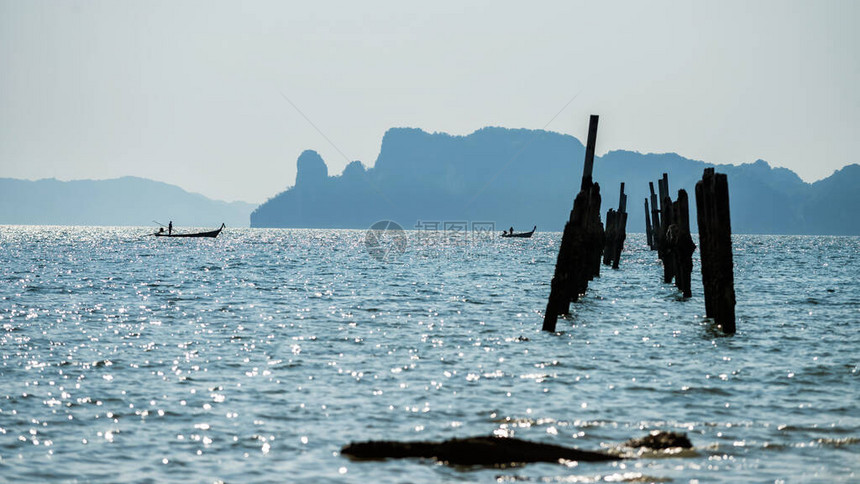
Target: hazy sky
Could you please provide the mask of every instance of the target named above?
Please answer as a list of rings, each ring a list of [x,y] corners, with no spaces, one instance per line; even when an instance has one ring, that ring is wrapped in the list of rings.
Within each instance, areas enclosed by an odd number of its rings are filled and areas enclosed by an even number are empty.
[[[546,129],[585,138],[589,113],[601,114],[598,153],[616,149],[675,153],[716,163],[745,163],[760,159],[792,169],[808,182],[823,178],[844,165],[860,162],[860,1],[619,2],[537,1],[372,1],[228,2],[200,1],[46,1],[0,0],[0,177],[79,179],[135,175],[171,183],[216,199],[261,202],[294,183],[296,158],[305,148],[319,151],[334,175],[352,159],[372,166],[387,128],[406,126],[465,135],[485,126]]]

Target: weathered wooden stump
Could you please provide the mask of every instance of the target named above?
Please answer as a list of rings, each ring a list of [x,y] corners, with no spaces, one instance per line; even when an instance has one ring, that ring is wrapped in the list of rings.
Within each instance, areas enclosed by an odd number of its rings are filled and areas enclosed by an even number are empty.
[[[598,184],[593,184],[588,189],[580,191],[575,200],[573,209],[564,230],[560,247],[543,325],[544,330],[554,332],[558,315],[569,314],[570,302],[576,302],[588,287],[588,281],[595,277],[595,267],[599,268],[603,237],[603,229],[598,217],[596,225],[588,212],[591,207],[599,211],[600,197]]]
[[[619,206],[617,211],[611,209],[607,212],[605,238],[603,253],[603,261],[605,265],[611,265],[613,269],[618,269],[619,265],[620,257],[626,237],[626,222],[627,218],[626,207],[627,197],[624,191],[624,183],[622,182],[620,187]]]
[[[646,239],[648,246],[652,251],[654,247],[653,238],[653,234],[649,206],[649,202],[646,197],[644,201],[645,217]]]
[[[586,251],[588,255],[588,264],[587,269],[589,281],[600,276],[601,260],[603,250],[605,235],[604,226],[600,218],[600,209],[601,203],[600,188],[597,183],[593,183],[589,189],[588,205],[586,215],[586,226],[587,240]]]
[[[617,269],[619,268],[620,258],[626,238],[626,226],[628,215],[626,211],[627,203],[627,196],[624,192],[624,184],[622,181],[620,190],[619,205],[616,233],[616,242],[614,245],[615,252],[613,257],[612,268]]]
[[[604,240],[604,229],[600,219],[600,186],[592,181],[592,175],[598,120],[597,114],[590,117],[588,140],[582,178],[581,189],[575,198],[574,205],[564,229],[544,319],[543,330],[554,332],[559,314],[569,314],[570,302],[575,302],[587,289],[588,281],[599,275],[600,263]]]
[[[616,219],[619,214],[614,209],[610,208],[606,214],[605,223],[605,240],[603,252],[603,265],[611,265],[614,254],[615,253],[614,246],[617,237],[616,228]]]
[[[664,173],[662,179],[658,181],[658,185],[660,196],[660,221],[658,257],[663,261],[664,275],[664,283],[669,283],[673,280],[675,273],[673,250],[667,242],[667,233],[670,227],[674,222],[673,216],[672,201],[669,195],[668,178],[668,174]]]
[[[728,335],[736,332],[735,315],[735,295],[733,283],[733,261],[731,237],[729,194],[726,174],[715,173],[714,168],[705,168],[702,179],[696,185],[697,216],[700,236],[700,250],[706,312],[706,316],[713,319]]]
[[[659,250],[659,230],[660,226],[659,211],[659,207],[657,195],[655,192],[653,182],[649,182],[650,193],[651,209],[652,237],[652,241],[651,250]]]
[[[696,247],[692,240],[689,227],[689,218],[688,197],[686,191],[682,189],[678,191],[678,199],[672,204],[673,224],[668,228],[666,239],[668,251],[671,255],[676,287],[682,292],[684,297],[692,297],[691,288],[692,255]]]

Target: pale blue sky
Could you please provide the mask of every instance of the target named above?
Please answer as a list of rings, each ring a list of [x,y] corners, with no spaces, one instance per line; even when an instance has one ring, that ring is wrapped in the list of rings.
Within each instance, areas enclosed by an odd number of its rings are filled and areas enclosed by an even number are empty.
[[[822,178],[846,164],[860,162],[860,1],[587,2],[567,1],[302,2],[124,1],[0,1],[0,177],[79,179],[135,175],[171,183],[216,199],[261,202],[294,183],[296,158],[305,148],[320,151],[333,175],[354,159],[373,165],[385,130],[400,125],[464,135],[485,126],[546,129],[585,138],[589,113],[601,114],[598,152],[618,149],[679,154],[716,163],[745,163],[760,159],[792,169],[808,182]],[[321,136],[281,93],[296,105],[335,145]]]

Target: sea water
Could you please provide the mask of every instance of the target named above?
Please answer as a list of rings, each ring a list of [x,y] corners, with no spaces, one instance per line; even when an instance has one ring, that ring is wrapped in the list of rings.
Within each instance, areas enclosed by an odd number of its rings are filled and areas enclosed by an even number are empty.
[[[662,266],[640,234],[629,235],[619,270],[605,268],[553,334],[540,331],[561,234],[540,232],[530,239],[435,237],[408,231],[391,252],[374,252],[366,231],[227,229],[216,239],[168,239],[151,237],[147,228],[37,227],[2,226],[0,240],[0,482],[439,482],[752,481],[857,482],[860,475],[860,237],[733,236],[738,333],[726,338],[705,318],[699,261],[694,260],[693,298],[685,299],[662,279]],[[679,454],[647,454],[621,462],[528,464],[514,467],[453,467],[425,459],[358,462],[339,454],[343,445],[361,440],[434,440],[491,434],[593,450],[607,450],[654,430],[685,431],[696,448]]]

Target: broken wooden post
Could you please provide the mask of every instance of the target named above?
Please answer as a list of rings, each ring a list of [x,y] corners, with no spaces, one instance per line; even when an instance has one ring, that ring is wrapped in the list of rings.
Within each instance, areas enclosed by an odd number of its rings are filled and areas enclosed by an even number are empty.
[[[652,233],[652,241],[651,250],[658,250],[659,244],[658,234],[660,225],[657,193],[655,193],[653,182],[649,182],[650,193],[651,209]]]
[[[588,203],[586,215],[586,232],[587,236],[586,251],[588,255],[587,278],[589,281],[600,276],[601,258],[603,252],[605,236],[604,226],[600,218],[601,197],[599,191],[599,185],[596,183],[592,183],[588,191]],[[587,287],[587,282],[582,291]]]
[[[607,265],[611,265],[614,270],[619,268],[620,255],[623,249],[623,244],[626,237],[626,222],[627,218],[626,207],[627,197],[624,191],[624,185],[622,181],[620,189],[618,211],[611,209],[607,212],[603,262]]]
[[[592,184],[589,188],[581,190],[577,196],[569,220],[565,225],[554,274],[551,284],[551,289],[542,330],[554,332],[558,316],[569,313],[571,302],[576,302],[587,288],[589,280],[594,277],[594,254],[597,254],[596,266],[600,264],[599,256],[602,249],[603,229],[598,217],[598,227],[594,226],[593,219],[589,211],[591,205],[598,211],[600,203],[599,184]],[[595,237],[599,242],[595,244]]]
[[[659,233],[659,240],[658,257],[663,261],[664,275],[664,283],[669,283],[673,281],[675,270],[673,257],[669,245],[666,240],[666,235],[669,228],[674,222],[673,217],[672,201],[669,195],[668,180],[668,174],[664,173],[662,179],[658,181],[658,185],[660,194],[660,210],[661,208],[660,219],[661,223]]]
[[[613,257],[612,269],[619,269],[620,257],[626,238],[626,230],[627,214],[626,210],[627,202],[627,196],[624,192],[624,182],[622,182],[620,187],[619,208],[619,217],[617,221],[616,235],[617,239],[615,246],[615,253]]]
[[[628,216],[629,215],[625,212],[619,214],[617,222],[618,226],[617,231],[617,241],[615,245],[615,253],[613,257],[612,268],[617,269],[619,268],[620,258],[626,238],[626,224]]]
[[[664,172],[662,178],[658,180],[658,186],[659,206],[660,212],[662,216],[665,205],[665,198],[669,197],[668,178],[668,174]],[[662,217],[661,219],[661,227],[662,225]]]
[[[645,216],[646,239],[648,247],[653,250],[653,234],[652,230],[651,221],[648,198],[645,198],[644,202]]]
[[[588,144],[586,149],[581,188],[575,199],[568,221],[565,225],[554,274],[542,330],[554,332],[558,316],[569,313],[570,303],[578,300],[579,296],[585,292],[589,280],[599,275],[600,257],[603,249],[604,231],[600,218],[600,186],[592,181],[592,173],[598,122],[598,116],[592,114],[589,125]]]
[[[664,222],[665,206],[665,198],[668,197],[668,181],[667,174],[664,173],[664,177],[658,180],[657,193],[658,201],[659,221],[655,229],[657,241],[658,258],[662,259],[661,247],[664,241],[665,231],[667,226]]]
[[[673,222],[667,233],[667,242],[672,258],[676,286],[682,293],[684,297],[692,297],[691,288],[692,255],[696,247],[692,240],[689,225],[689,218],[688,197],[686,191],[682,189],[678,191],[678,198],[673,204]]]
[[[612,258],[615,252],[614,246],[617,235],[616,234],[616,218],[619,214],[614,209],[610,208],[606,215],[605,222],[605,240],[603,252],[603,265],[612,265]]]
[[[732,334],[736,332],[735,315],[735,294],[733,284],[733,257],[732,253],[729,196],[726,174],[715,173],[714,168],[705,168],[702,179],[696,185],[697,216],[700,236],[700,250],[706,312],[706,316],[713,319],[725,333]]]
[[[618,197],[618,211],[610,209],[606,216],[606,243],[604,247],[603,263],[607,265],[611,265],[613,269],[618,269],[618,265],[621,259],[621,253],[624,249],[624,241],[627,237],[627,196],[624,192],[624,184],[622,181],[620,193]]]

